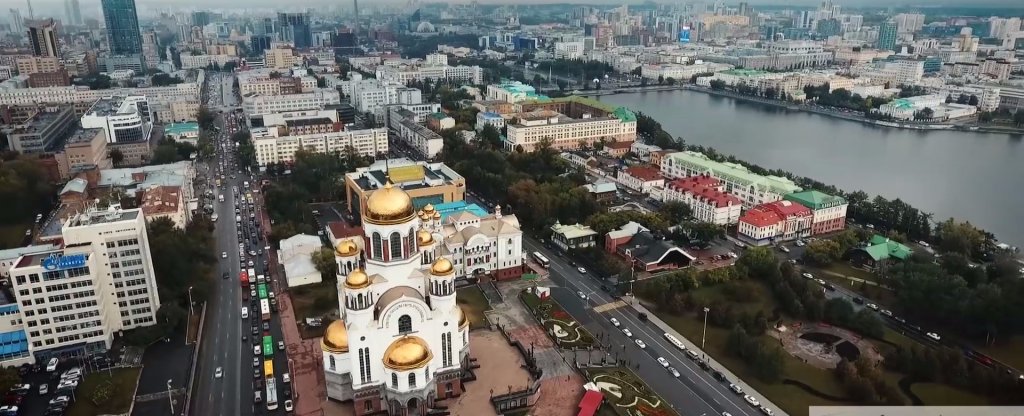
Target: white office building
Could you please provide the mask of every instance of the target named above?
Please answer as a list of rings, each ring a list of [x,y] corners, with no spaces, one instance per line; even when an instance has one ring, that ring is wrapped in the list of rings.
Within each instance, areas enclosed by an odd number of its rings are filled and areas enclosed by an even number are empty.
[[[151,118],[146,97],[140,96],[129,96],[125,97],[108,97],[99,99],[81,119],[82,128],[99,128],[104,130],[108,143],[135,143],[148,141],[152,130]]]
[[[86,354],[108,350],[116,335],[121,331],[155,324],[156,313],[160,306],[144,216],[140,209],[123,210],[115,206],[105,210],[90,210],[72,217],[62,226],[64,249],[22,256],[11,270],[11,283],[20,311],[30,349],[38,362],[54,356]]]
[[[249,94],[243,96],[242,101],[243,110],[249,115],[315,109],[319,109],[329,105],[336,105],[341,103],[340,96],[336,89],[317,89],[316,90],[297,94],[277,95]]]
[[[317,153],[345,153],[350,146],[360,155],[374,157],[388,151],[388,138],[387,129],[383,128],[345,131],[289,136],[277,136],[274,132],[278,129],[253,129],[253,136],[257,165],[264,166],[271,163],[294,162],[295,154],[300,149]]]

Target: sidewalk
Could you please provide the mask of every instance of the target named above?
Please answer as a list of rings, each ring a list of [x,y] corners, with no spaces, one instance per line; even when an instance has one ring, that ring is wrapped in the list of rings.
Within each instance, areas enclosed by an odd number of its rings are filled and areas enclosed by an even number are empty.
[[[663,321],[654,313],[639,303],[636,298],[629,298],[623,297],[636,311],[646,313],[649,321],[654,324],[663,331],[673,335],[683,343],[686,348],[694,351],[701,352],[710,366],[725,375],[730,382],[739,386],[743,389],[745,393],[755,397],[761,404],[766,406],[773,410],[777,416],[789,416],[784,412],[780,408],[769,400],[722,365],[716,361],[710,355],[704,354],[702,350],[689,340],[676,331]]]

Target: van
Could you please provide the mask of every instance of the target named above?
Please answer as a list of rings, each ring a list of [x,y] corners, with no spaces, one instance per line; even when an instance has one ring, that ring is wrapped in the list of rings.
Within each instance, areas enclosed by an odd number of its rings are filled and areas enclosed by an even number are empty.
[[[244,319],[248,318],[248,308],[246,307],[242,307],[241,310],[241,318]]]
[[[56,357],[49,359],[46,369],[47,372],[53,372],[57,370],[57,367],[59,363],[59,361]]]

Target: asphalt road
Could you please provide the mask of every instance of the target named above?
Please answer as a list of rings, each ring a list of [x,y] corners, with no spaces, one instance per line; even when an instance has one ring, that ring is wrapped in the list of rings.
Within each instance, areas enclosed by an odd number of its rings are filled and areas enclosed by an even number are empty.
[[[676,409],[692,415],[720,415],[723,411],[735,416],[744,415],[753,416],[762,414],[728,389],[728,383],[715,380],[710,373],[702,369],[682,352],[663,338],[663,333],[652,324],[640,321],[634,309],[627,307],[616,308],[600,313],[593,310],[595,306],[618,301],[600,289],[601,283],[589,275],[581,274],[562,257],[547,249],[531,238],[524,237],[524,247],[527,252],[539,251],[549,258],[551,279],[563,288],[552,289],[552,295],[569,313],[594,334],[610,334],[608,352],[613,354],[613,358],[626,359],[636,370],[641,378]],[[678,379],[674,377],[655,360],[662,356],[682,375]],[[615,317],[623,327],[631,330],[633,337],[626,337],[620,328],[614,327],[608,320]],[[635,344],[634,339],[642,339],[647,345],[647,349],[641,349]],[[576,292],[582,292],[588,296],[588,300],[581,299]]]
[[[291,387],[282,382],[282,374],[289,371],[288,359],[284,351],[278,349],[277,342],[283,340],[279,317],[275,311],[268,322],[269,330],[264,330],[257,299],[247,293],[248,301],[244,300],[239,276],[243,268],[249,268],[247,261],[252,260],[258,275],[263,273],[273,251],[264,249],[268,244],[252,216],[259,218],[263,209],[261,194],[253,192],[254,204],[251,208],[244,202],[246,193],[256,188],[257,181],[242,170],[229,167],[236,159],[234,146],[226,140],[239,125],[228,114],[218,116],[217,123],[221,133],[216,142],[219,162],[227,163],[221,186],[214,190],[215,195],[224,195],[224,202],[214,202],[219,217],[216,225],[217,255],[220,259],[218,276],[227,271],[227,278],[217,279],[215,290],[208,307],[196,379],[197,387],[192,402],[192,415],[220,415],[285,414],[284,404]],[[274,343],[272,359],[277,388],[278,408],[275,412],[266,410],[267,392],[265,386],[266,375],[263,371],[264,354],[254,355],[254,348],[264,335],[271,335]],[[231,85],[231,77],[211,80],[212,89]],[[256,257],[246,254],[243,260],[239,252],[239,243],[243,243],[246,251],[258,251]],[[268,289],[277,293],[281,286],[272,279],[268,284]],[[249,307],[250,317],[246,320],[241,317],[241,307]],[[253,398],[256,391],[261,391],[262,402],[257,404]],[[214,93],[211,107],[220,105],[218,94]],[[223,376],[218,379],[215,375],[217,367],[222,368]],[[248,291],[255,287],[256,276],[251,276],[252,285]],[[241,221],[236,222],[236,201]],[[244,181],[250,181],[249,190],[244,187]],[[257,326],[257,335],[252,334],[253,325]]]

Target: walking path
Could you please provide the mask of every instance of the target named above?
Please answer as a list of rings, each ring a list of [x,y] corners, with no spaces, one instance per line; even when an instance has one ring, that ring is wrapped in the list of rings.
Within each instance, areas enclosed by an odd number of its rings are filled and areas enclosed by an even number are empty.
[[[661,330],[674,336],[682,342],[686,348],[702,354],[710,367],[719,371],[727,377],[730,382],[739,386],[748,394],[754,397],[762,404],[774,409],[776,414],[780,416],[788,416],[781,409],[781,408],[770,401],[756,390],[715,360],[696,345],[659,318],[656,314],[645,307],[636,298],[631,298],[623,297],[636,311],[647,314],[648,320],[656,325]]]

